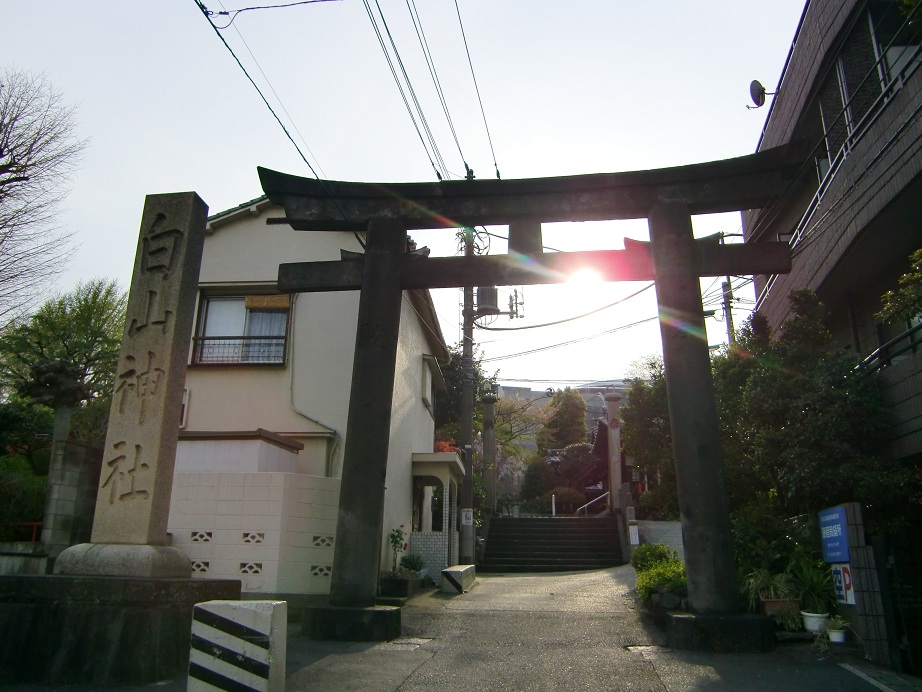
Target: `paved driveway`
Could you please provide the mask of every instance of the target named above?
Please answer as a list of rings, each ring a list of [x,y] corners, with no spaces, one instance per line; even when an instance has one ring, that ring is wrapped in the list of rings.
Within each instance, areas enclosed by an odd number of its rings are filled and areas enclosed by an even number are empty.
[[[820,659],[807,645],[786,646],[766,655],[702,654],[668,651],[663,633],[654,626],[633,595],[634,571],[627,566],[589,572],[530,575],[481,575],[470,593],[452,596],[433,591],[414,598],[403,609],[403,638],[384,644],[350,644],[307,641],[293,630],[288,643],[288,689],[393,691],[452,690],[839,690],[922,689],[922,685],[869,665],[845,653]]]

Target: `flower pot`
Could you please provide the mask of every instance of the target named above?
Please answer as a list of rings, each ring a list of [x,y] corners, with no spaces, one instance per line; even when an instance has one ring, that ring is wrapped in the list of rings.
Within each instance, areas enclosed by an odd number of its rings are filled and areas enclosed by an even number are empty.
[[[845,643],[846,631],[844,630],[827,630],[828,637],[830,642],[835,643]]]
[[[821,614],[815,613],[810,613],[805,611],[801,611],[804,627],[807,631],[813,634],[820,634],[825,628],[826,621],[829,617],[828,613]]]
[[[760,603],[763,614],[767,616],[771,616],[777,613],[791,613],[795,615],[800,611],[800,604],[799,599],[761,599]]]
[[[410,597],[416,594],[420,587],[420,580],[417,578],[401,578],[383,577],[379,579],[380,591],[380,595],[388,597]]]

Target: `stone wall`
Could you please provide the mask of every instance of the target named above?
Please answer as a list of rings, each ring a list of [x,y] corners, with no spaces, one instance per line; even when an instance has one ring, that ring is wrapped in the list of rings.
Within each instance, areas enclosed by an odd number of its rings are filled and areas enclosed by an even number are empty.
[[[682,538],[681,523],[677,521],[658,521],[638,520],[637,524],[639,531],[641,543],[656,544],[663,544],[676,550],[683,562],[685,558]]]

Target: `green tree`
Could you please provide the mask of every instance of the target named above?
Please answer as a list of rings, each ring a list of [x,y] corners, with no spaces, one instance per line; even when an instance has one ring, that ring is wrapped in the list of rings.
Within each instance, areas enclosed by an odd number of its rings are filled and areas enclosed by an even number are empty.
[[[642,517],[673,519],[678,518],[678,501],[665,377],[662,358],[651,357],[641,361],[637,366],[638,376],[631,380],[626,395],[626,401],[620,408],[622,447],[624,453],[633,457],[647,490],[638,497]]]
[[[9,325],[0,336],[0,376],[6,389],[13,391],[35,403],[50,407],[55,413],[54,439],[56,451],[69,434],[72,412],[77,408],[110,395],[113,385],[125,315],[127,297],[114,281],[95,280],[78,285],[74,290],[46,302],[28,319]]]
[[[557,472],[560,484],[582,493],[584,484],[580,480],[586,474],[595,463],[595,459],[592,453],[592,445],[585,443],[575,443],[564,448],[561,454]]]
[[[909,476],[898,465],[879,456],[888,417],[880,376],[857,371],[854,356],[837,348],[827,326],[825,308],[811,291],[796,291],[790,297],[792,314],[777,336],[766,335],[759,316],[742,332],[739,346],[717,357],[714,362],[715,388],[718,393],[731,508],[739,509],[762,498],[773,498],[787,517],[847,501],[861,501],[870,517],[881,516],[907,498]]]
[[[585,401],[577,391],[568,387],[555,393],[549,405],[551,411],[547,422],[537,435],[537,443],[539,450],[558,449],[570,445],[587,441],[587,431],[585,419],[586,406]]]
[[[912,319],[922,314],[922,247],[910,255],[910,270],[899,277],[897,290],[888,292],[882,296],[883,306],[877,317],[883,321],[890,322],[898,320],[907,320]]]
[[[537,499],[554,488],[557,484],[558,477],[552,467],[542,458],[535,457],[528,462],[525,469],[521,492],[521,499],[527,501]]]
[[[53,413],[49,408],[32,404],[13,393],[6,401],[0,402],[0,457],[8,456],[21,458],[26,462],[33,475],[42,476],[47,475],[49,454],[53,424]]]
[[[446,384],[446,391],[440,393],[437,403],[434,418],[437,438],[457,442],[459,438],[461,412],[462,378],[462,343],[450,347],[451,360],[440,367]],[[474,433],[481,428],[481,407],[477,404],[489,386],[489,382],[496,377],[491,378],[485,375],[481,362],[482,356],[475,347],[472,361],[473,371],[474,413]]]

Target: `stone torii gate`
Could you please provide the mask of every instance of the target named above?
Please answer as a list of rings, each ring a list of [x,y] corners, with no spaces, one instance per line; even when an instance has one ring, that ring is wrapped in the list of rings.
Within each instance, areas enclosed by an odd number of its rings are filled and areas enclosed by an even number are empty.
[[[260,181],[269,199],[285,208],[285,218],[269,220],[306,231],[350,230],[368,233],[364,256],[345,252],[341,261],[281,264],[278,289],[285,292],[361,291],[330,600],[331,607],[367,609],[374,605],[381,540],[391,403],[402,290],[410,289],[556,283],[578,268],[593,268],[609,281],[654,280],[658,302],[691,610],[707,617],[737,613],[738,600],[716,412],[698,277],[734,274],[774,274],[790,272],[790,252],[787,244],[719,245],[717,237],[693,239],[691,215],[762,208],[785,191],[801,160],[796,150],[780,148],[734,159],[659,170],[524,180],[483,180],[396,184],[348,183],[301,178],[259,168]],[[648,218],[651,242],[628,242],[624,251],[542,253],[541,222],[611,220]],[[510,253],[505,256],[428,258],[407,252],[407,230],[508,224]]]

